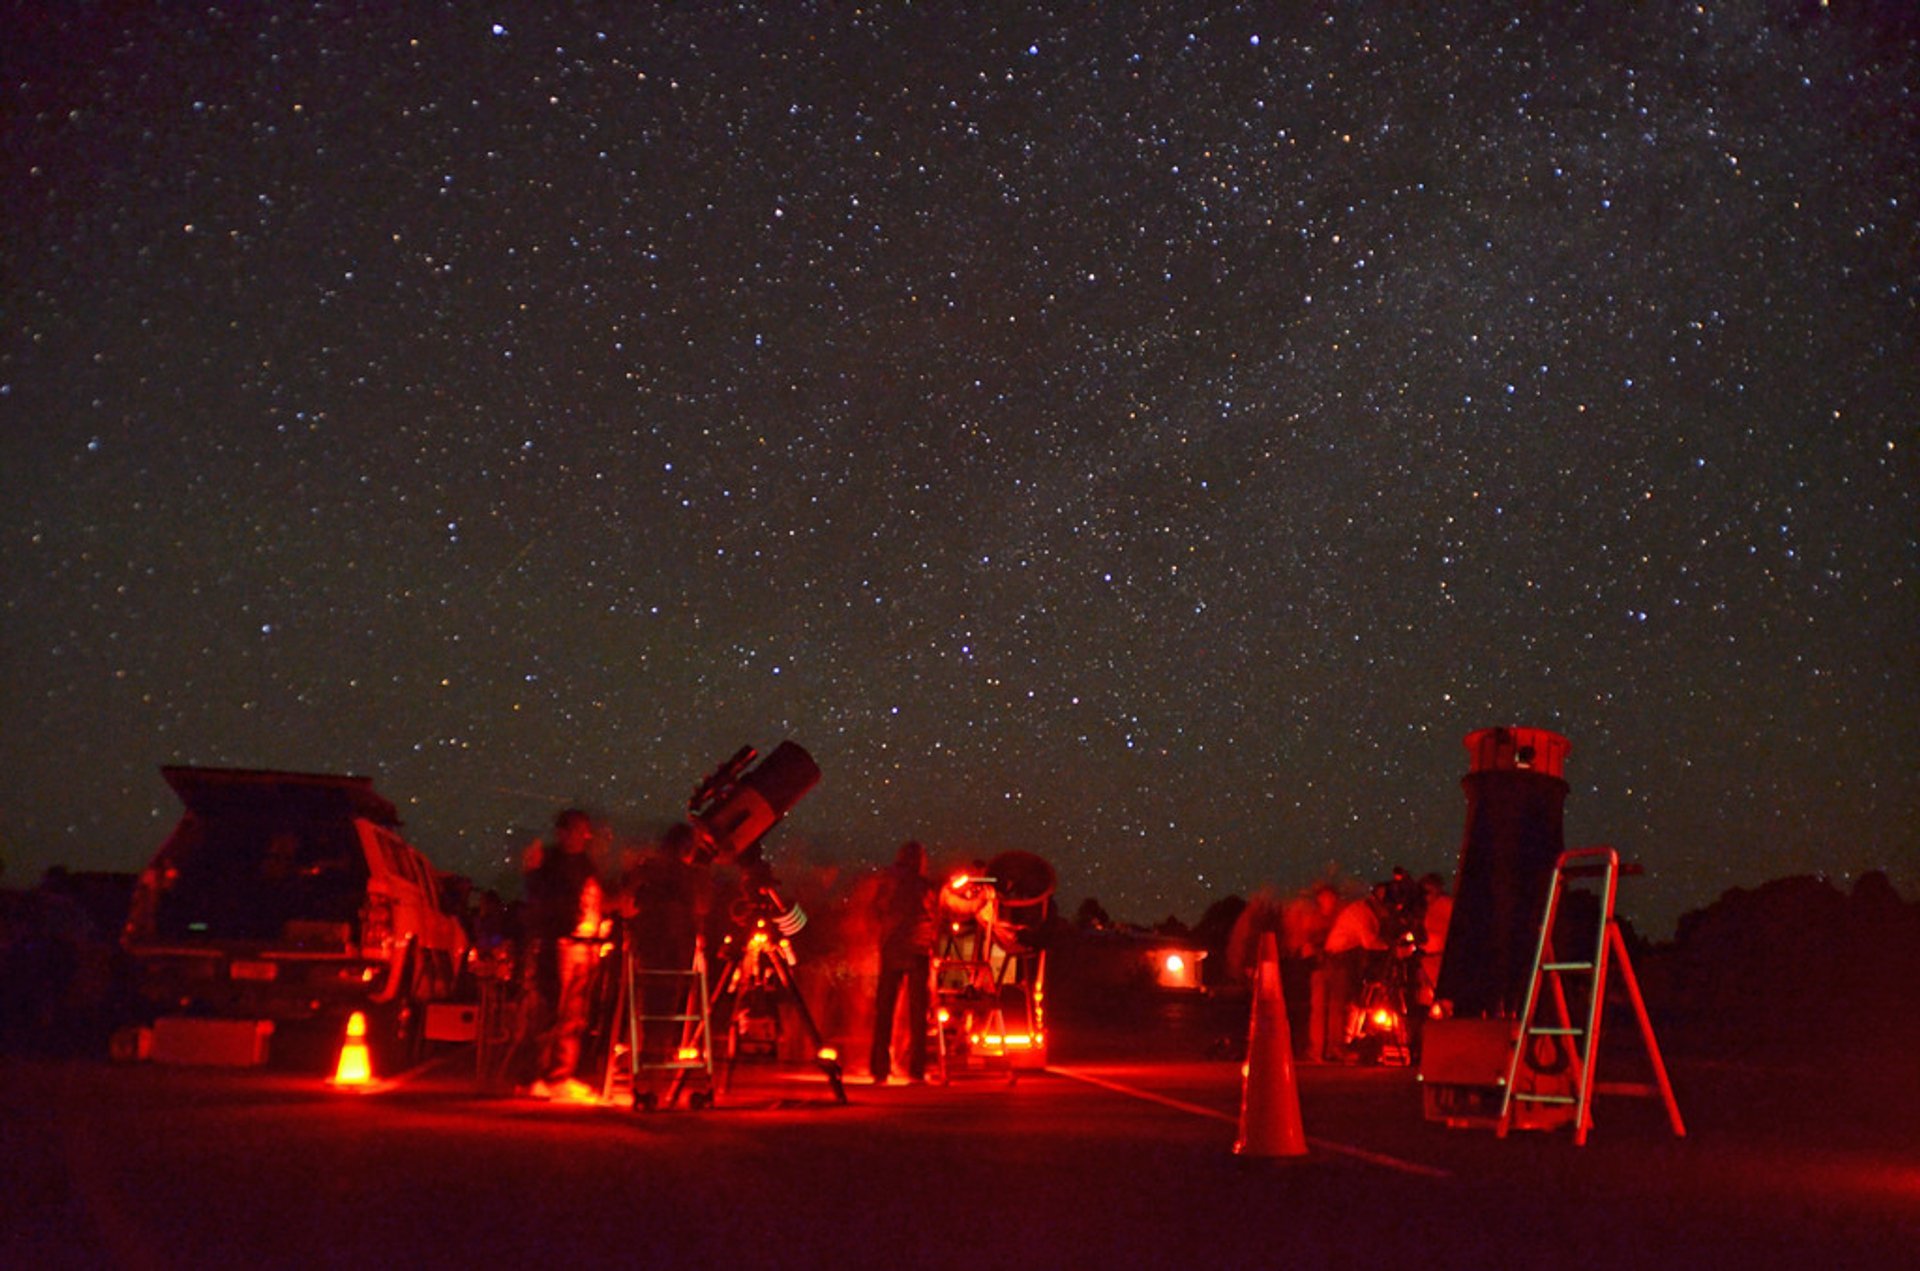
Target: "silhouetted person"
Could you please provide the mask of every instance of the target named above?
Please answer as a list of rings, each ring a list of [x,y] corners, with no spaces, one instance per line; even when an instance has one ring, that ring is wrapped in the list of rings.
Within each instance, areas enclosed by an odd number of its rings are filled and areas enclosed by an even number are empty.
[[[1415,978],[1414,1001],[1409,1004],[1407,1024],[1411,1062],[1417,1063],[1420,1057],[1424,1026],[1435,1000],[1438,977],[1453,909],[1453,899],[1440,875],[1430,872],[1419,880],[1422,897],[1418,953],[1418,970]]]
[[[1296,1056],[1316,1064],[1325,1056],[1328,979],[1326,944],[1338,907],[1338,894],[1330,884],[1322,881],[1286,903],[1284,911],[1281,969]]]
[[[630,914],[624,932],[638,968],[651,973],[640,978],[643,1060],[649,1065],[660,1066],[675,1056],[684,1032],[669,1017],[695,1013],[689,995],[693,960],[711,908],[713,886],[710,868],[700,860],[699,839],[692,827],[684,822],[673,826],[653,849],[639,859],[623,880],[622,887]]]
[[[600,938],[602,890],[589,850],[593,835],[592,821],[583,810],[567,808],[555,817],[554,842],[539,849],[537,862],[526,876],[529,925],[533,942],[533,980],[538,999],[539,1039],[536,1074],[527,1091],[536,1097],[592,1098],[593,1092],[576,1074],[586,1029],[591,978]]]
[[[936,904],[938,889],[926,875],[927,855],[925,847],[915,840],[902,844],[893,865],[886,871],[875,899],[875,916],[880,933],[880,961],[869,1068],[874,1082],[885,1083],[892,1070],[892,1038],[896,1005],[903,983],[906,991],[909,1030],[908,1075],[914,1081],[924,1080],[930,992],[931,958],[936,936]]]

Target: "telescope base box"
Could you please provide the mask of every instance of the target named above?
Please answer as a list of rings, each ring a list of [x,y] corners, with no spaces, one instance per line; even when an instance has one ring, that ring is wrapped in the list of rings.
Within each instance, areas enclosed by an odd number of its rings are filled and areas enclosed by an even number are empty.
[[[477,1041],[480,1007],[476,1004],[454,1003],[430,1003],[427,1007],[425,1026],[425,1039],[437,1042],[468,1043]]]
[[[1426,1119],[1455,1128],[1499,1128],[1502,1098],[1517,1033],[1517,1022],[1509,1018],[1443,1019],[1428,1021],[1423,1031],[1421,1067],[1418,1076],[1423,1092],[1423,1109]],[[1573,1062],[1562,1047],[1555,1047],[1559,1059],[1549,1066],[1523,1061],[1516,1078],[1515,1093],[1563,1096],[1573,1094]],[[1575,1112],[1571,1105],[1520,1101],[1514,1105],[1511,1124],[1515,1129],[1552,1130],[1570,1126]]]
[[[1420,1076],[1421,1082],[1469,1086],[1498,1086],[1504,1084],[1517,1031],[1516,1021],[1504,1018],[1467,1019],[1445,1018],[1427,1021],[1423,1031]]]

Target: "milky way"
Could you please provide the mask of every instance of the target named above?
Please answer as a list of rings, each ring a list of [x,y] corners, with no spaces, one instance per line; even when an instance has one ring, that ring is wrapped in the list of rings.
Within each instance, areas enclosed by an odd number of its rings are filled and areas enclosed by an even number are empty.
[[[879,863],[908,835],[951,857],[1024,847],[1054,862],[1064,894],[1146,922],[1323,871],[1450,870],[1461,841],[1466,732],[1515,723],[1569,736],[1568,841],[1613,843],[1645,866],[1623,907],[1655,933],[1726,888],[1802,872],[1920,884],[1920,692],[1916,694],[1920,25],[1907,6],[1733,2],[1695,6],[1302,5],[1262,6],[611,6],[597,18],[537,5],[42,6],[4,40],[0,573],[0,790],[7,886],[30,886],[47,864],[137,869],[179,810],[156,769],[173,762],[373,774],[437,863],[494,882],[561,803],[582,802],[637,835],[673,820],[702,773],[742,745],[800,741],[825,775],[768,846],[800,858]]]

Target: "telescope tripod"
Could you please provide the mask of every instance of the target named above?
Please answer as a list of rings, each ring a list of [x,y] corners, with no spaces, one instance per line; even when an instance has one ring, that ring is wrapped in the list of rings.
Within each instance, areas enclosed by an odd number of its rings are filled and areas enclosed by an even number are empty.
[[[767,918],[761,916],[746,933],[728,936],[717,955],[708,1018],[724,1022],[724,1061],[721,1069],[723,1090],[730,1086],[733,1069],[744,1047],[764,1047],[768,1053],[777,1053],[780,1006],[783,1000],[793,1010],[812,1049],[812,1057],[828,1081],[837,1104],[847,1103],[841,1066],[834,1050],[827,1045],[796,985],[792,951],[770,926]]]

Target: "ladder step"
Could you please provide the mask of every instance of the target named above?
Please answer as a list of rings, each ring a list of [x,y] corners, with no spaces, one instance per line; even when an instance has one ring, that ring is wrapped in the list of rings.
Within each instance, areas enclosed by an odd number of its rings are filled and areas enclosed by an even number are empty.
[[[1564,972],[1572,971],[1585,972],[1592,972],[1595,968],[1595,964],[1589,960],[1582,962],[1570,962],[1544,963],[1541,968],[1543,971]]]
[[[1540,1026],[1527,1029],[1529,1036],[1563,1036],[1576,1037],[1584,1035],[1585,1029],[1574,1027],[1556,1027]]]
[[[1549,1104],[1568,1105],[1577,1104],[1577,1099],[1572,1096],[1540,1094],[1521,1092],[1515,1092],[1512,1098],[1518,1101]]]

